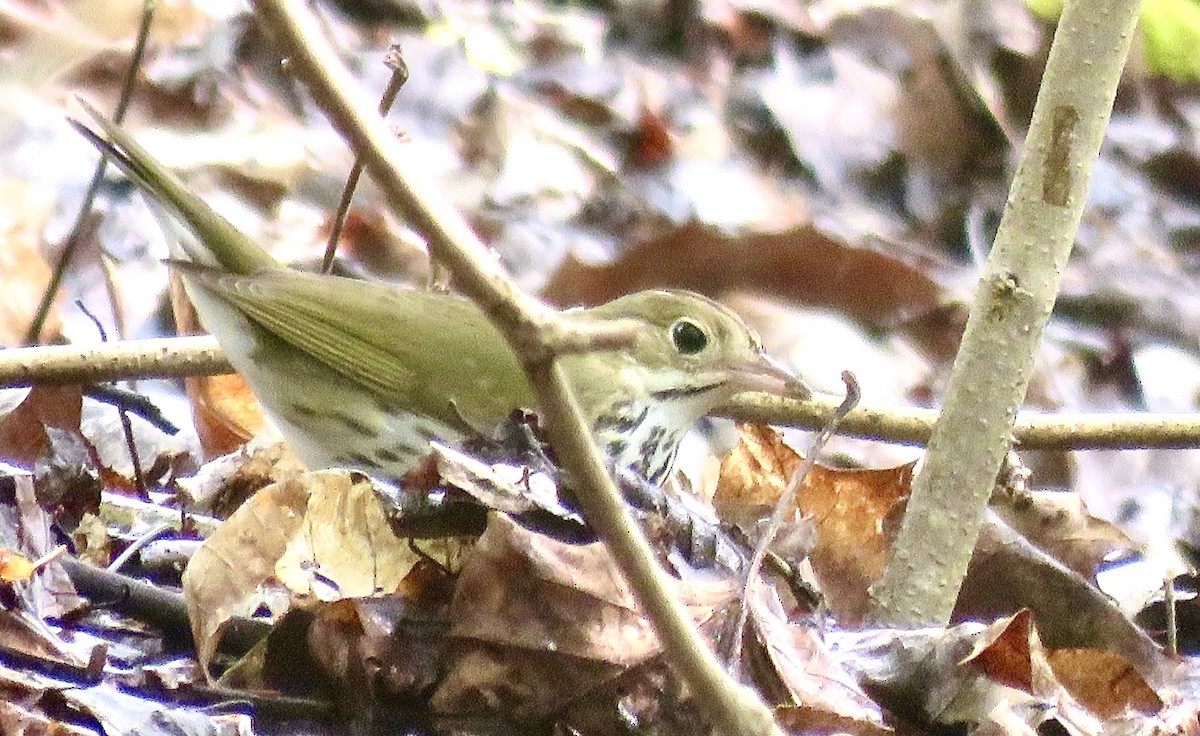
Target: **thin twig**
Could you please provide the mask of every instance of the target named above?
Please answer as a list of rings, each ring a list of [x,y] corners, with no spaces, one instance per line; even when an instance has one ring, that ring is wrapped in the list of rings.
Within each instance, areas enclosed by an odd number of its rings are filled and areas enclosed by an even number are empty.
[[[363,160],[388,201],[426,241],[432,256],[453,271],[458,287],[484,311],[510,343],[528,375],[549,437],[565,466],[579,482],[579,497],[588,523],[597,531],[657,632],[668,660],[677,668],[713,729],[730,735],[780,733],[771,712],[752,691],[730,679],[691,622],[687,612],[666,586],[666,579],[649,546],[635,526],[601,458],[564,375],[551,336],[574,323],[568,315],[560,315],[521,291],[492,257],[462,217],[432,189],[425,176],[405,160],[393,136],[362,93],[324,37],[313,17],[298,0],[256,0],[254,7],[314,99]]]
[[[52,275],[24,338],[25,345],[34,345],[38,343],[52,304],[61,286],[65,273],[81,243],[85,242],[94,229],[86,226],[90,219],[95,198],[103,181],[107,166],[107,156],[102,156],[98,162],[76,219],[53,271]],[[117,123],[122,122],[129,106],[137,76],[144,56],[156,3],[152,0],[145,0],[130,65],[122,82],[121,93],[113,117]]]
[[[357,184],[365,167],[363,159],[357,155],[349,175],[334,217],[331,231],[323,259],[321,272],[327,274],[331,273],[339,241]],[[378,111],[381,116],[385,116],[390,110],[399,92],[409,77],[409,71],[398,43],[393,43],[385,56],[384,64],[394,70],[379,103]]]
[[[837,409],[830,414],[824,426],[811,443],[800,466],[793,472],[786,487],[776,503],[772,514],[757,543],[743,576],[742,594],[737,619],[728,643],[727,664],[736,675],[741,659],[742,640],[749,616],[752,587],[758,580],[765,559],[774,540],[789,515],[795,513],[795,499],[805,479],[813,468],[822,449],[834,435],[840,422],[857,404],[861,397],[861,391],[853,374],[846,370],[842,375],[846,388],[846,396]]]
[[[147,498],[147,490],[129,416],[123,407],[116,406],[128,452],[131,460],[136,490],[141,498]],[[99,334],[102,342],[107,342],[108,338],[107,333],[101,321],[87,309],[86,305],[78,299],[76,305],[93,323]]]
[[[0,350],[0,388],[59,383],[86,383],[135,378],[173,378],[227,374],[233,371],[215,339],[206,335],[126,341],[94,346],[48,346]],[[1027,411],[1017,418],[1012,435],[1023,450],[1187,449],[1200,448],[1200,413],[1094,413],[1046,414]],[[896,406],[866,406],[855,407],[838,428],[839,435],[913,446],[923,445],[930,435],[938,410]],[[744,393],[716,411],[716,415],[754,423],[819,429],[838,403],[827,396],[818,396],[805,400],[787,399],[764,394]],[[138,405],[136,394],[125,394],[121,401],[133,412],[170,433],[177,431],[150,405]],[[103,394],[121,391],[101,386],[87,391],[101,400],[112,401]],[[614,341],[628,337],[619,331],[613,333]]]
[[[84,396],[121,409],[132,415],[137,416],[165,434],[174,435],[180,431],[145,394],[105,383],[84,387]]]
[[[116,573],[147,545],[162,534],[173,531],[175,525],[165,522],[161,522],[152,527],[136,539],[122,551],[120,555],[111,562],[106,569],[110,572]]]
[[[1167,640],[1167,653],[1173,657],[1177,655],[1179,650],[1178,643],[1177,611],[1176,604],[1175,581],[1173,577],[1164,581],[1164,598],[1163,602],[1166,618]]]
[[[125,311],[122,305],[121,293],[118,287],[118,270],[116,261],[111,254],[101,249],[100,258],[100,264],[103,270],[105,291],[111,306],[114,332],[117,340],[123,340],[128,339],[128,332],[125,315]]]
[[[227,374],[234,371],[214,338],[206,335],[129,341],[99,345],[60,345],[0,350],[0,387],[16,387],[43,384],[90,383],[131,378],[175,378]]]
[[[1013,436],[1020,449],[1033,450],[1173,449],[1200,448],[1200,415],[1189,413],[1112,412],[1049,414],[1028,410],[1019,414],[1013,428]],[[896,406],[867,406],[859,407],[846,416],[839,428],[840,435],[914,446],[926,445],[938,416],[938,410]],[[742,394],[724,406],[717,409],[714,414],[754,423],[813,428],[818,428],[837,403],[825,395],[802,401],[759,394]]]

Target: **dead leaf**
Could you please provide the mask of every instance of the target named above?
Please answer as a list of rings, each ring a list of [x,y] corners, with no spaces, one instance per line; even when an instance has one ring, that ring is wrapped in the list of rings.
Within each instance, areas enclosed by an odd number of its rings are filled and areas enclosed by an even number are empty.
[[[442,600],[442,605],[429,608],[414,600],[398,596],[349,599],[322,605],[317,609],[307,637],[310,650],[329,680],[335,684],[349,701],[385,704],[399,700],[410,702],[424,695],[441,676],[448,624],[444,609],[449,599]]]
[[[78,432],[82,408],[82,387],[74,385],[42,385],[31,388],[18,406],[0,419],[0,460],[29,468],[50,446],[44,427],[49,427]]]
[[[1149,636],[1129,619],[1113,600],[1097,589],[1091,582],[1047,555],[1008,527],[993,514],[989,514],[962,586],[952,620],[987,620],[1028,609],[1034,614],[1040,637],[1048,646],[1056,648],[1087,647],[1106,650],[1121,655],[1154,687],[1161,685],[1167,669],[1161,651]]]
[[[836,629],[827,632],[825,640],[831,651],[841,664],[856,676],[860,684],[879,703],[892,712],[920,723],[955,723],[963,720],[964,711],[968,719],[977,719],[985,696],[972,690],[980,678],[978,670],[961,666],[962,659],[969,654],[984,627],[976,622],[944,629],[932,628],[906,630],[874,629],[855,631]],[[984,689],[991,689],[991,685],[984,683]]]
[[[1115,525],[1091,515],[1081,497],[1074,493],[1047,491],[1033,491],[1014,496],[995,494],[990,505],[1008,525],[1038,547],[1084,577],[1094,581],[1098,568],[1119,549],[1129,553],[1143,551],[1141,547]]]
[[[0,463],[0,547],[13,555],[20,555],[26,562],[11,557],[12,573],[17,574],[27,561],[45,561],[36,574],[24,581],[24,594],[18,597],[23,604],[13,609],[17,610],[27,605],[32,607],[30,614],[39,617],[59,617],[78,608],[82,603],[60,562],[50,558],[58,543],[54,520],[37,501],[32,473]]]
[[[199,548],[184,573],[183,584],[199,658],[206,671],[223,627],[232,616],[247,614],[259,606],[261,585],[274,578],[285,586],[294,599],[335,600],[393,591],[420,556],[391,533],[370,482],[363,476],[345,471],[327,470],[296,476],[263,488],[226,520]]]
[[[789,621],[778,599],[766,586],[753,586],[753,596],[749,604],[756,645],[763,651],[759,656],[747,656],[746,663],[762,691],[773,692],[763,681],[769,678],[782,684],[793,705],[785,707],[783,723],[790,732],[834,732],[866,735],[890,733],[881,708],[864,693],[854,677],[830,654],[818,628]]]
[[[436,712],[455,713],[501,710],[502,714],[522,721],[554,714],[585,693],[590,700],[601,696],[596,690],[627,670],[652,658],[661,649],[649,623],[639,614],[625,582],[601,544],[573,545],[528,531],[501,514],[491,514],[487,528],[463,566],[451,608],[451,636],[455,641],[454,656],[430,703]],[[674,583],[675,592],[697,620],[707,620],[734,595],[732,581],[705,583]]]
[[[662,115],[649,109],[644,103],[638,117],[631,153],[632,164],[636,167],[650,168],[666,164],[675,154],[667,124]]]
[[[0,240],[4,245],[0,250],[0,273],[4,274],[4,287],[0,292],[0,347],[23,344],[26,329],[32,322],[34,311],[41,300],[50,280],[51,270],[41,251],[42,232],[52,211],[54,198],[46,190],[12,179],[0,177]],[[42,337],[56,335],[62,327],[56,301],[43,330]]]
[[[1047,699],[1053,698],[1057,688],[1064,688],[1097,718],[1108,720],[1122,715],[1131,709],[1151,716],[1163,708],[1163,702],[1145,680],[1120,656],[1100,649],[1088,648],[1047,649],[1041,644],[1031,611],[1021,611],[988,627],[987,633],[981,637],[974,652],[962,661],[978,663],[992,680]]]
[[[204,452],[204,458],[209,459],[232,452],[243,445],[264,426],[264,414],[253,393],[239,375],[219,375],[184,379],[192,405],[194,424]]]
[[[185,386],[192,405],[193,420],[206,460],[228,454],[240,448],[263,428],[265,422],[263,410],[247,384],[238,374],[185,378]],[[170,292],[172,306],[179,335],[205,334],[194,309],[187,297],[177,276],[172,276]]]
[[[1126,660],[1117,654],[1098,649],[1080,649],[1052,649],[1048,654],[1048,661],[1058,679],[1071,694],[1099,717],[1105,719],[1116,718],[1131,709],[1149,716],[1162,710],[1163,702],[1149,685]]]
[[[308,501],[308,490],[300,480],[293,479],[266,487],[246,503],[205,541],[192,557],[182,579],[184,595],[201,669],[209,676],[209,664],[216,650],[222,630],[232,617],[249,615],[258,607],[261,600],[260,587],[273,576],[275,566],[302,525]]]
[[[410,547],[406,540],[397,539],[389,527],[371,481],[361,474],[334,470],[310,473],[303,476],[309,496],[301,526],[274,567],[276,576],[294,594],[327,600],[364,597],[394,591],[421,556]],[[460,546],[455,540],[437,540],[425,544],[423,553],[441,561],[456,554]]]
[[[64,531],[71,532],[85,515],[99,512],[102,492],[106,490],[124,490],[121,486],[109,483],[115,474],[97,470],[96,453],[88,440],[76,431],[48,427],[44,430],[48,440],[48,448],[33,466],[37,481],[38,504],[52,515],[57,523]]]
[[[777,431],[764,426],[741,423],[738,426],[740,437],[739,445],[726,455],[721,465],[718,483],[713,495],[712,503],[723,517],[736,513],[740,508],[771,507],[782,494],[790,476],[799,466],[802,458],[785,443]]]
[[[29,559],[10,549],[0,548],[0,581],[9,583],[28,580],[36,568]]]
[[[832,650],[849,670],[857,674],[862,685],[887,709],[923,726],[974,725],[982,733],[1027,734],[1055,728],[1067,733],[1100,734],[1101,721],[1086,710],[1054,678],[1028,612],[984,626],[973,621],[943,629],[833,631],[827,636]]]
[[[869,605],[868,588],[881,574],[889,557],[895,530],[909,492],[915,462],[893,468],[876,470],[838,470],[815,465],[796,496],[797,510],[813,520],[816,527],[816,544],[809,558],[828,605],[842,625],[851,626],[863,620]],[[724,459],[714,503],[723,519],[737,513],[739,509],[772,507],[801,458],[785,444],[774,429],[742,425],[742,442]]]
[[[227,518],[247,499],[260,489],[272,483],[296,477],[306,472],[306,468],[289,445],[280,441],[271,441],[260,436],[241,446],[233,452],[205,463],[195,474],[177,481],[181,500],[191,511],[213,514],[221,518]]]
[[[1045,659],[1041,644],[1033,625],[1033,615],[1028,611],[1023,610],[1009,617],[998,620],[989,625],[976,640],[972,652],[961,660],[962,664],[975,663],[994,682],[1032,694],[1047,695],[1055,686],[1053,675]]]
[[[568,258],[540,294],[552,303],[595,305],[636,290],[658,287],[686,288],[711,295],[745,288],[793,302],[832,309],[875,327],[891,327],[934,312],[949,299],[947,291],[929,275],[941,269],[924,256],[842,241],[811,224],[800,224],[776,231],[730,235],[693,222],[654,238],[635,244],[612,264],[593,266]]]

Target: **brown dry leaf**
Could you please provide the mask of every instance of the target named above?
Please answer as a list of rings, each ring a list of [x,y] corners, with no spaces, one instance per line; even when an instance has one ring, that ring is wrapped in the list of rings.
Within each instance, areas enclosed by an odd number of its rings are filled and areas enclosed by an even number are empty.
[[[892,9],[880,10],[875,18],[867,13],[859,19],[866,33],[886,26],[888,41],[903,47],[909,56],[905,63],[902,94],[898,95],[895,118],[898,147],[905,156],[911,173],[915,170],[942,185],[937,191],[951,190],[951,182],[961,180],[964,171],[973,165],[979,166],[982,153],[998,150],[999,143],[985,117],[977,115],[972,105],[977,104],[946,62],[944,46],[936,41],[936,29],[930,21]]]
[[[264,488],[246,503],[205,541],[192,557],[183,575],[182,584],[199,662],[206,677],[223,628],[232,617],[249,615],[260,605],[260,586],[272,577],[277,562],[301,527],[308,501],[308,490],[300,479],[291,479]]]
[[[850,733],[865,736],[892,732],[885,724],[881,708],[863,692],[855,679],[830,653],[817,627],[791,624],[778,599],[768,586],[754,586],[750,613],[756,635],[755,642],[762,650],[762,655],[746,657],[746,664],[764,692],[773,692],[780,683],[794,705],[787,707],[783,725],[791,732],[811,733],[820,732]]]
[[[92,736],[96,730],[75,725],[48,714],[31,702],[47,693],[47,689],[44,684],[31,682],[32,679],[19,672],[0,667],[0,684],[11,699],[0,703],[0,732],[12,734],[54,734],[54,736]]]
[[[36,568],[29,559],[10,549],[0,548],[0,581],[9,583],[28,580]]]
[[[1013,615],[990,624],[975,642],[973,651],[961,660],[961,664],[976,663],[988,678],[997,683],[1033,694],[1046,694],[1054,688],[1056,684],[1033,624],[1033,615],[1028,611],[1021,611]]]
[[[324,604],[317,609],[307,637],[309,649],[325,675],[350,702],[384,703],[398,699],[410,701],[425,694],[440,676],[448,623],[444,610],[449,601],[448,597],[434,608],[400,596],[386,596],[380,598],[350,599]]]
[[[654,111],[644,104],[639,112],[630,152],[631,162],[634,166],[649,168],[666,164],[674,156],[674,149],[667,124],[660,112]]]
[[[1102,723],[1076,702],[1053,676],[1027,612],[986,626],[972,621],[945,629],[931,628],[905,630],[883,629],[856,631],[832,630],[826,636],[831,650],[882,706],[920,726],[935,727],[972,724],[981,733],[1030,734],[1046,728],[1065,733],[1099,734]]]
[[[419,556],[390,532],[370,482],[363,476],[333,469],[300,475],[264,488],[242,506],[197,550],[184,574],[183,585],[201,664],[206,670],[224,625],[232,616],[249,614],[259,605],[261,585],[274,577],[286,586],[294,597],[330,600],[394,590]]]
[[[1111,719],[1131,710],[1147,715],[1157,714],[1164,704],[1147,682],[1119,655],[1099,649],[1056,649],[1047,653],[1049,664],[1057,678],[1072,695],[1100,718]]]
[[[49,447],[49,441],[45,431],[45,426],[75,432],[79,430],[82,406],[82,388],[76,385],[64,385],[58,386],[44,385],[31,388],[19,405],[0,419],[0,459],[24,467],[30,467]]]
[[[193,420],[206,460],[229,453],[242,446],[264,426],[264,417],[261,407],[249,388],[239,375],[203,376],[184,379],[192,406]]]
[[[801,27],[811,32],[805,7],[788,4],[766,4],[719,0],[707,0],[701,3],[701,16],[709,31],[718,35],[735,57],[751,58],[768,56],[775,38],[777,25],[781,27]]]
[[[1164,704],[1147,682],[1120,656],[1103,650],[1081,648],[1045,649],[1038,636],[1031,611],[1023,611],[992,624],[978,642],[975,651],[962,662],[976,662],[992,680],[1048,700],[1058,699],[1057,692],[1061,687],[1097,718],[1109,720],[1133,710],[1148,716],[1158,713]]]
[[[204,460],[209,460],[232,452],[241,447],[263,428],[265,422],[263,410],[246,383],[238,374],[185,378],[185,385],[192,405],[193,421],[202,446]],[[170,292],[172,308],[180,335],[205,334],[194,308],[188,299],[177,276],[172,276]]]
[[[58,617],[80,607],[81,601],[62,566],[53,553],[58,543],[55,521],[40,503],[35,491],[32,473],[0,465],[0,496],[4,501],[0,506],[0,545],[27,560],[45,560],[37,572],[24,583],[24,594],[19,596],[20,606],[30,606],[37,617]],[[22,563],[13,562],[19,568]]]
[[[41,252],[41,234],[52,211],[54,198],[27,183],[0,177],[0,243],[5,244],[0,250],[0,274],[4,275],[4,288],[0,290],[0,346],[21,345],[26,330],[50,280],[51,270]],[[61,320],[56,309],[52,309],[43,331],[43,335],[56,335],[61,328]]]
[[[738,423],[740,440],[738,445],[726,455],[721,465],[718,482],[711,501],[724,519],[742,509],[756,507],[772,507],[782,494],[790,476],[800,464],[801,458],[793,449],[784,443],[780,434],[769,427],[744,423]]]
[[[1153,686],[1161,686],[1166,676],[1166,665],[1161,651],[1149,636],[1123,613],[1115,602],[1082,576],[1050,557],[989,512],[989,518],[983,529],[956,604],[953,620],[989,620],[1027,609],[1033,612],[1041,640],[1053,648],[1097,648],[1119,654]]]
[[[994,495],[991,506],[1008,525],[1042,550],[1086,578],[1093,580],[1100,565],[1116,550],[1142,551],[1141,547],[1116,526],[1091,515],[1081,497],[1075,493],[1044,491],[1033,491],[1014,496]]]
[[[852,626],[861,621],[869,606],[868,587],[881,575],[889,556],[895,530],[893,520],[899,519],[909,492],[915,462],[893,468],[876,470],[841,470],[814,466],[797,495],[797,509],[815,522],[817,542],[809,558],[828,604],[842,625]],[[800,463],[799,455],[784,444],[778,432],[769,428],[741,425],[742,442],[723,461],[714,503],[723,518],[728,518],[749,506],[772,506],[780,496],[789,476]]]
[[[1000,724],[1014,724],[1024,719],[1028,727],[1036,727],[1040,732],[1052,725],[1077,733],[1099,733],[1102,722],[1082,704],[1078,702],[1056,677],[1047,659],[1047,652],[1039,638],[1030,612],[1022,611],[1010,617],[993,622],[978,636],[971,654],[961,659],[960,665],[977,667],[993,683],[1030,695],[1031,701],[1025,702],[1013,697],[1004,698],[987,713],[987,720]]]
[[[890,327],[937,311],[949,299],[947,291],[929,275],[944,268],[925,257],[891,252],[839,240],[810,224],[800,224],[776,231],[730,235],[697,223],[691,223],[631,247],[615,263],[593,266],[568,258],[543,289],[541,297],[557,304],[598,304],[632,291],[655,287],[678,287],[709,294],[748,288],[791,301],[835,310],[873,326]]]
[[[650,625],[637,611],[633,597],[601,543],[574,546],[524,529],[502,514],[492,514],[487,529],[461,571],[450,614],[456,655],[431,702],[435,711],[446,713],[492,710],[502,703],[504,715],[521,720],[544,717],[558,711],[586,692],[590,700],[601,696],[595,690],[628,669],[653,657],[661,649]],[[697,621],[707,620],[734,595],[733,583],[717,581],[710,583],[675,583],[672,587]]]
[[[296,477],[308,471],[287,442],[273,441],[260,435],[234,452],[205,463],[194,475],[176,480],[180,499],[190,510],[214,515],[220,518],[227,518],[247,499],[259,490],[272,483]]]
[[[858,631],[835,629],[826,632],[825,640],[831,651],[844,667],[856,675],[859,683],[885,708],[919,722],[947,724],[961,722],[966,714],[969,720],[978,720],[984,694],[971,692],[981,677],[975,668],[965,668],[960,663],[970,652],[983,627],[976,623],[958,625],[945,630],[932,628],[906,630],[886,629],[870,629]]]
[[[48,446],[34,467],[38,477],[37,504],[53,517],[61,530],[70,532],[84,515],[99,512],[102,492],[106,489],[120,491],[121,487],[114,485],[106,486],[107,474],[97,471],[96,451],[87,439],[75,431],[46,427]]]
[[[407,540],[397,539],[389,527],[373,485],[366,476],[345,471],[327,470],[305,475],[309,498],[301,528],[275,566],[275,575],[295,595],[316,597],[326,600],[361,597],[394,591],[421,556],[408,545]],[[441,561],[456,554],[458,546],[452,539],[441,543],[424,545],[424,552]]]
[[[7,652],[16,652],[43,662],[48,666],[54,663],[64,663],[71,667],[80,667],[86,663],[54,635],[51,629],[42,622],[35,613],[22,607],[18,607],[11,610],[0,610],[0,640]],[[6,653],[6,658],[12,656]]]
[[[388,276],[392,281],[402,277],[415,283],[427,283],[431,276],[430,259],[423,246],[414,236],[393,221],[389,212],[376,210],[352,209],[347,215],[338,246],[339,257],[360,263],[373,273]]]
[[[70,72],[81,74],[94,87],[98,81],[87,72],[96,73],[97,67],[103,70],[124,68],[144,4],[135,0],[87,0],[67,4],[23,4],[20,11],[6,14],[6,30],[11,34],[19,33],[11,50],[15,62],[6,71],[6,78],[43,93]],[[180,3],[162,3],[156,8],[151,39],[156,48],[193,39],[203,31],[213,16],[204,11],[204,4]]]

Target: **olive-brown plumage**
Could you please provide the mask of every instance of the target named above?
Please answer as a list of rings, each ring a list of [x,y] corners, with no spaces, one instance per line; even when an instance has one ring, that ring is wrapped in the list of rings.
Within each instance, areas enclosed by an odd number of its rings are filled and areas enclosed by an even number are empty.
[[[533,393],[514,353],[483,313],[468,300],[456,295],[402,290],[384,284],[287,270],[210,208],[118,127],[91,111],[111,143],[81,127],[146,192],[186,226],[187,232],[166,221],[179,241],[173,245],[185,286],[206,328],[219,339],[230,360],[306,461],[315,467],[348,466],[396,478],[427,452],[430,438],[450,443],[475,433],[490,431],[515,408],[534,408]],[[710,299],[689,292],[657,290],[637,293],[577,313],[582,320],[628,319],[644,325],[634,349],[565,356],[563,366],[600,445],[617,461],[658,482],[670,472],[680,439],[699,417],[740,390],[757,389],[806,393],[801,384],[765,356],[756,335],[731,311]]]

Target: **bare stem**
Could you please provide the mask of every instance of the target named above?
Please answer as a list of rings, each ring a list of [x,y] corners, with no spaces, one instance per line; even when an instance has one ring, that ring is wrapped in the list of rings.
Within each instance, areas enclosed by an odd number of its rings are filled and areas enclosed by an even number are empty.
[[[776,537],[790,516],[796,514],[796,497],[804,481],[815,465],[824,447],[833,436],[845,415],[857,404],[861,397],[860,388],[852,373],[845,371],[843,377],[847,390],[845,399],[827,419],[825,424],[809,446],[800,465],[792,474],[783,492],[775,503],[773,511],[754,549],[743,577],[741,601],[732,634],[729,638],[729,654],[725,659],[734,670],[740,666],[743,636],[749,619],[750,603],[755,585]]]
[[[323,259],[321,272],[327,274],[332,272],[333,263],[340,238],[358,182],[364,169],[364,163],[357,156],[343,190],[342,196],[334,216],[330,234]],[[409,77],[409,71],[398,44],[393,44],[386,57],[385,62],[393,71],[379,104],[378,111],[381,116],[385,116],[390,110],[401,89]]]
[[[1008,449],[1016,411],[1023,401],[1032,373],[1034,355],[1050,313],[1083,210],[1094,160],[1098,154],[1137,18],[1138,0],[1067,0],[1055,34],[1029,130],[996,239],[983,272],[951,376],[944,406],[931,436],[925,463],[914,480],[913,491],[890,561],[881,579],[872,588],[872,619],[879,624],[898,626],[946,625],[982,526],[993,484]]]
[[[224,374],[233,371],[214,337],[203,336],[116,342],[93,346],[68,345],[0,350],[0,388],[53,383],[93,383],[120,379],[167,378]],[[1190,449],[1200,447],[1200,414],[1139,413],[1038,414],[1030,412],[1019,415],[1011,433],[1022,449],[1053,450],[1135,449]],[[923,445],[928,441],[938,414],[937,410],[897,406],[866,406],[857,407],[843,418],[837,434],[906,445]],[[715,414],[753,423],[820,429],[839,403],[821,395],[807,400],[786,399],[763,394],[741,394]],[[619,330],[612,335],[615,340],[629,338]],[[596,343],[605,344],[605,335],[595,337]]]
[[[24,342],[27,346],[37,344],[55,298],[60,290],[64,276],[80,245],[94,236],[96,226],[91,220],[94,202],[105,174],[108,161],[107,156],[102,156],[97,164],[76,218],[45,290],[26,333]],[[156,3],[151,0],[145,0],[130,64],[122,83],[120,98],[113,114],[114,121],[119,123],[124,119],[130,103],[147,44]]]

